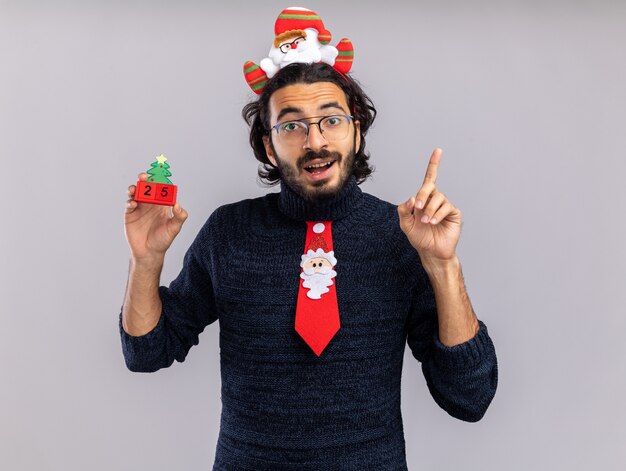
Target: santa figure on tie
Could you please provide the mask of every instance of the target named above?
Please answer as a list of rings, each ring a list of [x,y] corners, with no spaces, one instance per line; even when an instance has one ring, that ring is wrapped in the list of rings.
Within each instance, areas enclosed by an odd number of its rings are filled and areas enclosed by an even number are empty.
[[[334,251],[329,251],[325,240],[321,235],[325,228],[324,224],[318,223],[312,228],[316,235],[312,239],[307,249],[307,253],[302,255],[301,265],[303,272],[299,275],[303,280],[303,286],[308,289],[307,296],[312,299],[320,299],[322,294],[329,292],[328,287],[333,284],[333,279],[337,274],[333,267],[338,263],[334,255]]]

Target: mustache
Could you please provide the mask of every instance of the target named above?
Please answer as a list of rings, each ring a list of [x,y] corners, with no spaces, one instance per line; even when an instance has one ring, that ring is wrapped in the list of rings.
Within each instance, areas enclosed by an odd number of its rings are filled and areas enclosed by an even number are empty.
[[[298,165],[302,168],[307,164],[312,161],[316,159],[323,159],[332,158],[335,160],[340,161],[342,157],[341,153],[334,151],[329,151],[323,148],[320,152],[308,151],[298,159]]]
[[[317,274],[321,275],[325,275],[329,274],[332,270],[332,267],[325,266],[320,268],[320,272]],[[315,268],[311,267],[307,267],[309,268],[304,268],[303,271],[306,275],[316,275],[315,270]]]

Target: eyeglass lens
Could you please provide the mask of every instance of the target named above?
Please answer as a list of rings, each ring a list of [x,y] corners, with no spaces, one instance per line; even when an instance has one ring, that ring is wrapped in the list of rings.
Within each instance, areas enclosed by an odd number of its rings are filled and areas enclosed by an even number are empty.
[[[327,140],[339,140],[344,138],[348,135],[350,118],[346,116],[339,115],[323,117],[320,121],[308,123],[304,121],[288,121],[280,124],[277,128],[279,138],[288,142],[297,141],[304,141],[309,131],[310,126],[318,125],[321,132]]]

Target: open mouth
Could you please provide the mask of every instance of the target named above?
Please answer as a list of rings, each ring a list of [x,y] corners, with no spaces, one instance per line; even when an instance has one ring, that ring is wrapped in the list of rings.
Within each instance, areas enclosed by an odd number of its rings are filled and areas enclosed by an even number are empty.
[[[334,161],[323,163],[310,165],[304,168],[306,171],[312,174],[319,174],[324,172],[331,167],[336,162]]]

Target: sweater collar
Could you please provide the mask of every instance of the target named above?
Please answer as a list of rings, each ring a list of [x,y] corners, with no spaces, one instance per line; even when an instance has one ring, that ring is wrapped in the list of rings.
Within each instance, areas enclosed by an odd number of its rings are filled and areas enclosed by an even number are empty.
[[[335,220],[342,219],[359,206],[362,201],[363,194],[356,181],[356,177],[352,175],[341,190],[334,196],[328,199],[317,201],[307,201],[297,193],[281,179],[280,183],[281,189],[279,196],[279,209],[288,217],[301,221],[306,221]]]

